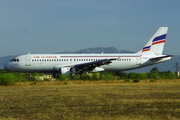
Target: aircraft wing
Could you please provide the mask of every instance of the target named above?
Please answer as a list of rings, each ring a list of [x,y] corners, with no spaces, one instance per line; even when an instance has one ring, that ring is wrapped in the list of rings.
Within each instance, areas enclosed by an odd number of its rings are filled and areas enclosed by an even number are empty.
[[[77,65],[71,66],[71,67],[75,68],[76,72],[76,74],[81,73],[85,71],[93,71],[94,68],[104,65],[107,65],[113,62],[110,62],[117,59],[118,58],[112,58],[110,59],[104,59],[96,61],[79,64],[75,64]]]

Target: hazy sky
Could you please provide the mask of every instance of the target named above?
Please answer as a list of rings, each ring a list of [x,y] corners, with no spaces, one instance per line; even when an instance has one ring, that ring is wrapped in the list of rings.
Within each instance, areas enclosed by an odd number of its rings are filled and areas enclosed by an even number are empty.
[[[168,54],[179,55],[180,53],[180,0],[0,0],[0,57],[5,56],[12,55],[25,54],[29,52],[34,53],[52,53],[68,51],[75,51],[81,49],[95,47],[108,47],[113,46],[120,50],[124,49],[132,51],[139,51],[156,31],[161,26],[169,27],[165,46],[164,53]]]

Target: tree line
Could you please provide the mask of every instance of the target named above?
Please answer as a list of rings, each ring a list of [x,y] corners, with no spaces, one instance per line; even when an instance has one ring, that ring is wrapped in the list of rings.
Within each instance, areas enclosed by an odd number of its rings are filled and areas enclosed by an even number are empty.
[[[124,80],[128,82],[130,78],[134,80],[134,82],[138,82],[141,80],[146,79],[150,79],[153,81],[159,79],[175,79],[175,74],[170,71],[164,71],[160,72],[156,66],[155,68],[151,69],[149,73],[134,73],[116,72],[109,72],[93,73],[88,74],[90,75],[84,74],[81,75],[83,76],[77,75],[73,77],[71,76],[59,75],[57,79],[58,80]],[[17,72],[9,72],[5,70],[0,70],[0,85],[12,85],[16,83],[17,82],[21,82],[30,80],[29,79],[29,75],[28,77],[27,73]],[[36,81],[38,81],[37,76],[40,76],[44,74],[45,73],[32,73],[32,77],[31,80]],[[47,81],[48,81],[48,79],[44,79]]]

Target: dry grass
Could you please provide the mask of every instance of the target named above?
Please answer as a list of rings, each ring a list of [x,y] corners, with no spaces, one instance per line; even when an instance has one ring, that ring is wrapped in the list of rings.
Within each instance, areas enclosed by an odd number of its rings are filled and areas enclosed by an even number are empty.
[[[32,82],[26,82],[18,83],[14,86],[0,87],[0,119],[4,120],[27,119],[34,119],[38,120],[47,119],[83,119],[92,120],[96,119],[101,120],[105,119],[110,120],[116,120],[120,119],[125,120],[129,119],[136,120],[143,120],[145,119],[150,120],[154,119],[161,120],[167,119],[176,120],[180,118],[180,80],[158,80],[152,83],[147,80],[141,80],[140,83],[124,82],[124,80],[115,80],[113,81],[68,81],[36,82],[36,84],[32,84]]]

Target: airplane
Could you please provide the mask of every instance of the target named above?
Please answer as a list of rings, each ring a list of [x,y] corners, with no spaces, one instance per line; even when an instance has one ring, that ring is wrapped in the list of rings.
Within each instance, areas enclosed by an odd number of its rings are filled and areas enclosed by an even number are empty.
[[[78,54],[31,54],[29,53],[24,55],[20,55],[14,58],[4,65],[4,69],[9,71],[22,72],[34,72],[55,73],[53,74],[58,73],[64,75],[71,75],[73,76],[77,74],[81,74],[85,72],[92,72],[113,71],[123,71],[135,69],[148,66],[167,61],[172,59],[172,55],[162,55],[166,38],[168,27],[160,27],[150,39],[146,44],[139,52],[132,54]]]

